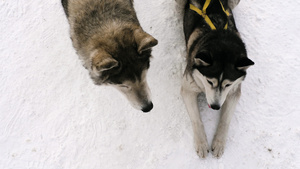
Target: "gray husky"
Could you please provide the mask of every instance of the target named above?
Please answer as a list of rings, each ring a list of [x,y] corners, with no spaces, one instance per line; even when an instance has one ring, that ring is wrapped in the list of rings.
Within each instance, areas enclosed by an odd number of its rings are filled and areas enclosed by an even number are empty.
[[[73,45],[81,59],[85,68],[89,71],[90,76],[95,84],[100,85],[109,85],[114,87],[124,94],[134,108],[141,110],[148,113],[153,107],[150,96],[150,92],[146,78],[146,74],[149,67],[149,60],[151,56],[151,48],[158,44],[157,40],[142,30],[133,7],[133,0],[62,0],[62,4],[70,25],[70,32]]]
[[[224,148],[229,126],[232,116],[241,94],[241,83],[245,78],[247,68],[255,64],[247,56],[246,50],[245,46],[240,37],[233,18],[231,10],[240,2],[235,0],[188,0],[185,8],[184,23],[184,31],[187,48],[187,66],[184,74],[181,93],[192,123],[194,134],[194,142],[196,151],[199,157],[205,158],[209,152],[209,148],[204,128],[199,112],[197,100],[198,93],[205,92],[207,102],[210,108],[217,110],[221,109],[221,115],[217,130],[214,137],[211,147],[212,152],[214,156],[219,157],[224,153]]]

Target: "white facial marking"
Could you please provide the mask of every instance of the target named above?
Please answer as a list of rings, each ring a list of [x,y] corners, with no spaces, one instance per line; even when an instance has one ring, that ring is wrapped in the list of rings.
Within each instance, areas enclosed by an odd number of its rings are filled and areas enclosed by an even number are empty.
[[[230,87],[233,83],[232,81],[226,79],[224,80],[223,80],[222,84],[222,88],[226,88]]]
[[[214,88],[216,88],[218,85],[218,80],[214,78],[206,78],[208,83]]]
[[[227,96],[230,91],[234,91],[242,81],[244,78],[243,76],[239,78],[234,81],[231,81],[227,79],[223,79],[223,73],[217,78],[209,78],[201,74],[198,70],[194,70],[193,75],[195,81],[200,88],[202,88],[201,87],[205,89],[205,93],[208,104],[211,105],[215,104],[216,105],[222,106],[225,101]],[[223,80],[224,81],[220,84],[218,84],[218,82]],[[221,84],[221,88],[220,86]]]
[[[222,81],[223,79],[223,74],[222,72],[219,78],[219,81]]]

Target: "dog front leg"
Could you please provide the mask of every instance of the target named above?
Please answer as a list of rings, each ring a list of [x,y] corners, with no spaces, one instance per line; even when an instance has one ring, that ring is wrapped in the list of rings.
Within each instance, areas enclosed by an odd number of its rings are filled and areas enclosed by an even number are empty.
[[[241,94],[241,85],[239,85],[237,89],[233,92],[228,94],[227,98],[223,105],[221,109],[221,115],[216,133],[213,140],[212,147],[212,154],[216,157],[221,157],[224,152],[225,145],[229,127],[232,117]]]
[[[197,98],[198,94],[197,92],[191,91],[183,87],[182,86],[181,93],[182,97],[188,112],[190,119],[192,123],[193,130],[194,136],[194,145],[197,153],[199,157],[204,158],[206,157],[209,151],[209,148],[205,132],[204,128],[200,115],[199,111],[198,106]]]

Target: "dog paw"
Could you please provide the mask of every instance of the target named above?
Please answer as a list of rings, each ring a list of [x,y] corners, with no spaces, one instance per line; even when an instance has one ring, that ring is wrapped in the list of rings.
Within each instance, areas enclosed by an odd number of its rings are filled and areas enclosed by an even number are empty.
[[[195,145],[196,150],[197,154],[200,158],[204,158],[207,157],[207,156],[209,152],[209,147],[207,141],[204,141],[200,142],[196,142]]]
[[[216,137],[213,141],[211,149],[212,149],[212,153],[215,157],[219,158],[223,155],[225,146],[225,142],[224,140],[216,139]]]

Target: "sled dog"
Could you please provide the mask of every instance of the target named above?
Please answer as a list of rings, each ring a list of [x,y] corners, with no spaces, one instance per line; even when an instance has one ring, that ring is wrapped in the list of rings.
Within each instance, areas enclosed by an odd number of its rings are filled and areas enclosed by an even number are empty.
[[[151,48],[155,46],[159,42],[153,37],[142,30],[133,7],[133,0],[61,0],[66,15],[70,25],[70,32],[73,45],[83,63],[83,65],[89,72],[90,77],[96,85],[109,85],[114,87],[124,94],[134,108],[141,110],[148,113],[153,107],[150,95],[150,91],[147,83],[146,76],[149,66],[149,62],[151,55]]]
[[[211,146],[212,154],[216,157],[221,157],[223,153],[229,126],[232,116],[241,94],[241,83],[245,78],[247,68],[255,64],[247,56],[246,48],[238,33],[231,10],[238,4],[239,0],[189,0],[185,6],[184,21],[184,31],[187,50],[187,64],[183,78],[181,93],[190,118],[192,123],[194,138],[194,143],[196,151],[199,157],[205,158],[210,151],[203,125],[199,112],[197,100],[198,94],[204,92],[209,107],[215,110],[221,109],[221,115],[217,129]]]

